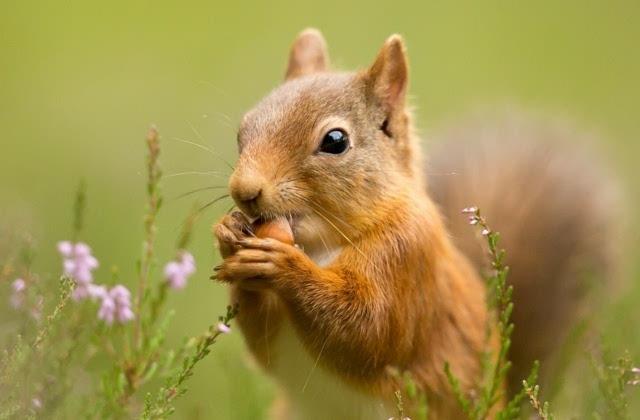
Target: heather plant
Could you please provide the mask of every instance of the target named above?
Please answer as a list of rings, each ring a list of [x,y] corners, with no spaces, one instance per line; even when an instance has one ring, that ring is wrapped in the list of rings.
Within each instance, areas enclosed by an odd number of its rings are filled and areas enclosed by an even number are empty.
[[[490,228],[478,207],[468,207],[461,211],[468,216],[469,224],[478,228],[486,242],[491,271],[486,279],[488,292],[487,299],[487,306],[492,317],[487,325],[486,342],[487,351],[482,355],[482,378],[477,388],[467,395],[462,390],[459,382],[445,363],[445,373],[463,411],[469,419],[479,419],[494,418],[504,420],[521,418],[524,412],[533,411],[533,415],[543,420],[551,420],[556,418],[551,411],[549,402],[541,400],[538,381],[539,361],[534,362],[528,377],[522,380],[522,388],[507,400],[503,407],[498,406],[499,401],[505,397],[504,391],[507,377],[511,364],[508,357],[514,325],[510,320],[513,309],[512,295],[514,287],[506,283],[509,269],[505,264],[505,250],[499,247],[499,234]],[[604,402],[603,407],[590,413],[595,418],[604,418],[629,419],[628,411],[627,387],[640,385],[640,369],[634,367],[630,356],[626,354],[613,363],[607,354],[601,352],[599,357],[592,351],[590,357],[596,380],[598,384],[599,396]],[[499,344],[497,351],[490,351],[490,344],[493,334],[497,335]],[[531,410],[523,410],[523,404],[527,400]]]
[[[188,250],[193,226],[199,212],[197,207],[187,216],[177,242],[174,256],[158,271],[155,247],[157,231],[156,221],[163,202],[160,186],[162,175],[159,163],[160,141],[157,129],[151,128],[147,135],[147,208],[144,218],[144,235],[141,255],[137,263],[137,287],[131,291],[119,277],[118,270],[114,269],[110,280],[96,278],[94,274],[100,263],[83,234],[87,196],[85,182],[81,183],[76,193],[71,239],[60,241],[56,247],[63,261],[57,295],[49,282],[31,271],[34,250],[28,242],[18,256],[8,256],[1,268],[0,274],[10,285],[9,304],[19,316],[19,331],[2,352],[0,363],[0,418],[68,417],[81,415],[91,418],[118,418],[123,417],[164,418],[172,414],[174,401],[186,392],[185,383],[192,375],[197,364],[208,355],[219,336],[230,332],[230,323],[238,311],[236,307],[228,307],[226,313],[201,336],[188,338],[176,349],[169,348],[165,341],[166,331],[175,313],[166,306],[167,294],[187,286],[189,277],[196,272],[196,261]]]
[[[552,420],[555,416],[549,412],[549,402],[541,402],[539,398],[539,394],[540,388],[538,384],[531,386],[527,380],[523,380],[523,388],[525,392],[529,399],[531,405],[540,419],[545,420]]]
[[[390,373],[395,376],[399,383],[402,384],[402,388],[395,392],[397,415],[391,418],[394,420],[403,420],[407,419],[420,420],[428,420],[428,406],[426,393],[421,390],[415,382],[411,374],[406,371],[401,373],[395,369],[390,369]],[[411,410],[413,417],[409,417],[405,412],[405,399],[409,402],[413,410]]]
[[[484,419],[492,415],[496,411],[495,417],[499,419],[514,419],[520,416],[521,404],[526,394],[525,387],[506,403],[504,407],[498,410],[497,404],[505,397],[504,393],[507,374],[512,365],[508,358],[514,326],[511,320],[513,305],[512,298],[513,286],[507,284],[507,279],[509,268],[505,264],[505,250],[499,248],[500,235],[489,227],[479,208],[475,207],[469,207],[461,211],[468,216],[470,225],[478,227],[482,236],[486,238],[487,249],[491,268],[491,272],[487,278],[487,305],[490,315],[486,330],[485,350],[481,358],[481,381],[476,391],[471,395],[465,395],[461,388],[459,383],[446,364],[445,369],[450,384],[465,414],[471,419]],[[529,384],[535,384],[537,380],[538,366],[537,361],[532,368],[529,377],[524,381]],[[497,352],[491,351],[491,341],[496,335],[499,344]]]
[[[499,234],[491,229],[477,207],[469,207],[461,211],[468,216],[470,225],[479,227],[481,234],[486,240],[492,272],[487,278],[487,304],[491,317],[487,325],[485,339],[485,349],[481,358],[481,383],[470,393],[464,393],[459,381],[451,371],[449,365],[445,363],[444,369],[450,385],[465,415],[470,419],[476,420],[490,418],[495,418],[503,420],[520,418],[523,400],[529,394],[529,386],[536,386],[539,364],[535,362],[528,377],[523,383],[523,388],[510,399],[504,406],[499,408],[498,404],[504,397],[506,377],[511,366],[508,356],[514,326],[510,321],[513,306],[512,297],[513,289],[507,282],[508,268],[505,264],[505,250],[498,248]],[[415,419],[429,418],[426,394],[417,388],[410,375],[406,372],[401,375],[395,373],[404,385],[404,393],[412,402],[416,412]],[[399,419],[405,418],[401,391],[397,391],[396,395]],[[495,353],[491,349],[491,341],[496,335],[499,341],[499,348]]]
[[[513,287],[507,284],[508,266],[505,265],[505,250],[499,248],[499,233],[491,229],[477,207],[468,207],[461,211],[468,216],[469,224],[479,228],[480,233],[486,240],[489,259],[492,271],[486,279],[488,292],[487,297],[487,305],[491,317],[487,325],[485,339],[485,350],[481,356],[481,381],[476,389],[469,393],[465,393],[459,381],[451,371],[449,365],[445,364],[444,369],[450,385],[464,414],[471,420],[479,420],[489,418],[504,420],[519,418],[525,397],[529,396],[534,408],[539,387],[537,381],[539,366],[538,362],[534,363],[528,378],[524,379],[522,389],[508,400],[503,407],[499,407],[499,403],[504,397],[506,378],[511,365],[508,356],[514,326],[510,319],[513,308],[512,296]],[[414,419],[428,419],[427,399],[425,393],[417,388],[409,373],[405,372],[401,375],[397,372],[393,372],[404,385],[404,394],[411,401],[415,411]],[[398,416],[393,419],[405,419],[403,396],[403,392],[397,390],[396,396]],[[499,345],[496,353],[491,348],[491,340],[497,337]],[[548,404],[544,404],[544,413],[550,418]],[[534,388],[536,399],[532,397]]]
[[[599,393],[599,397],[596,402],[598,404],[592,408],[595,418],[622,420],[631,419],[632,417],[629,411],[629,400],[628,389],[640,385],[640,369],[634,366],[630,356],[628,352],[616,358],[612,357],[609,351],[597,349],[589,353],[592,372],[596,379]]]

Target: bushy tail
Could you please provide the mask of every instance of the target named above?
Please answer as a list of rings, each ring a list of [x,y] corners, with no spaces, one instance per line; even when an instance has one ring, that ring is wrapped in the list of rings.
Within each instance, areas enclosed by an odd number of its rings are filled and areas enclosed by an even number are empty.
[[[510,267],[509,281],[514,285],[514,310],[512,318],[515,325],[511,355],[514,366],[510,376],[511,385],[518,387],[535,358],[544,362],[563,341],[570,326],[583,309],[581,303],[591,281],[608,281],[612,275],[614,255],[613,248],[614,204],[616,198],[608,178],[592,159],[582,153],[588,136],[558,122],[531,116],[521,112],[509,111],[498,114],[480,113],[441,132],[428,154],[427,176],[431,195],[439,205],[455,242],[480,269],[487,269],[482,245],[460,211],[463,207],[478,206],[492,228],[501,233],[501,246],[507,250],[507,263]]]

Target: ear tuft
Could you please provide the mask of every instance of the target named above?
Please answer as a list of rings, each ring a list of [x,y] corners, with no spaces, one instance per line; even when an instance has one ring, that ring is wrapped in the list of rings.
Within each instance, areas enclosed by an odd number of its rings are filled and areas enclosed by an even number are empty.
[[[320,31],[314,28],[307,28],[298,35],[292,46],[290,51],[288,67],[286,72],[285,79],[287,80],[306,75],[327,70],[329,61],[326,42]]]
[[[373,94],[391,109],[403,105],[408,83],[408,63],[404,41],[400,35],[394,34],[387,39],[378,54],[374,63],[369,69],[366,74],[367,82],[370,87]]]

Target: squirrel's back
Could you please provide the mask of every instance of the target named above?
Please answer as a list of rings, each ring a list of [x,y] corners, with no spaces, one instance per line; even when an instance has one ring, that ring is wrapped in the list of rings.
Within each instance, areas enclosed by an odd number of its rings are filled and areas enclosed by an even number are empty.
[[[441,132],[428,154],[427,176],[430,194],[440,207],[455,243],[480,269],[486,269],[487,260],[480,242],[459,211],[465,207],[478,206],[492,228],[501,233],[501,247],[505,249],[510,270],[509,280],[514,286],[514,306],[513,321],[515,325],[511,355],[514,366],[510,380],[512,386],[518,387],[534,360],[547,360],[562,343],[570,326],[581,311],[581,302],[591,282],[604,282],[611,279],[614,259],[615,190],[610,180],[592,157],[582,151],[589,136],[563,123],[512,110],[500,113],[481,112]]]

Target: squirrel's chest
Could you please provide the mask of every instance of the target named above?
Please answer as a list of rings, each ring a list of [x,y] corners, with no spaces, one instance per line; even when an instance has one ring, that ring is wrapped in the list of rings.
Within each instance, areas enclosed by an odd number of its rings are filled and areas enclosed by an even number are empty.
[[[390,417],[390,413],[386,410],[383,401],[363,393],[347,384],[337,375],[321,367],[321,353],[313,358],[304,348],[289,320],[284,320],[273,344],[273,353],[278,356],[272,362],[270,373],[286,393],[287,420],[312,419],[385,419]]]
[[[277,356],[273,359],[269,371],[286,393],[287,403],[287,420],[308,419],[385,419],[391,416],[383,401],[355,389],[343,381],[337,374],[325,370],[322,366],[322,353],[313,357],[303,346],[291,322],[285,317],[272,344],[273,354]],[[310,255],[319,266],[327,266],[340,254],[340,248],[332,252],[319,255]]]

